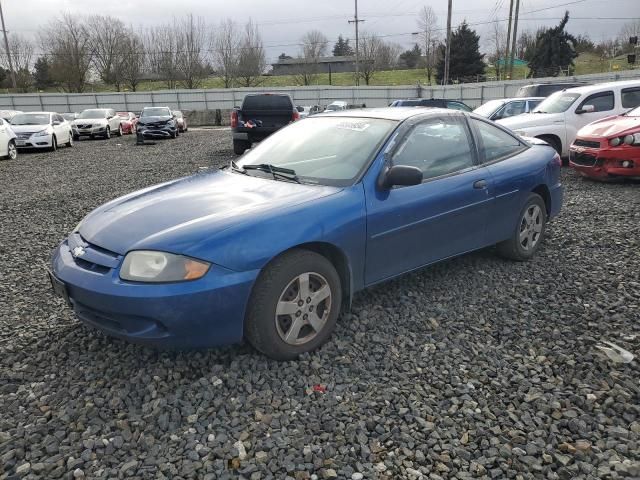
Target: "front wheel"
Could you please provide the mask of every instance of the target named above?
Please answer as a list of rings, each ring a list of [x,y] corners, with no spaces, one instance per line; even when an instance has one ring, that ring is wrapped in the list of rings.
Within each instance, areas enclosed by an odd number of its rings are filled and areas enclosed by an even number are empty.
[[[53,135],[52,138],[52,143],[50,149],[50,151],[56,151],[57,149],[57,140],[55,135]]]
[[[341,307],[342,295],[340,278],[331,262],[321,255],[307,250],[294,250],[273,261],[259,276],[249,301],[245,322],[245,334],[248,341],[259,351],[273,359],[280,360],[289,360],[297,358],[300,354],[314,350],[327,341],[334,329]]]
[[[8,148],[6,158],[10,160],[14,160],[16,159],[18,155],[17,148],[13,140],[8,143]]]
[[[123,135],[123,131],[121,123],[118,127],[118,131],[116,135],[119,137],[122,137]]]
[[[108,127],[107,125],[106,130],[104,137],[106,139],[110,139],[111,137],[111,133],[109,125]]]
[[[503,256],[509,259],[517,261],[526,261],[533,257],[540,247],[545,234],[547,217],[546,208],[544,201],[539,195],[531,192],[524,207],[520,213],[517,227],[511,238],[499,244],[498,245],[498,252]]]
[[[74,137],[70,132],[69,137],[69,139],[66,145],[68,147],[73,147]]]

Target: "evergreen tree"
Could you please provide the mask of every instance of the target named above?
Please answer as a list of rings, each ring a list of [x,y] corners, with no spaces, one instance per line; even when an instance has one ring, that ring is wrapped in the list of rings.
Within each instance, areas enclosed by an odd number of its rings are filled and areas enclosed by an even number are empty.
[[[399,58],[403,61],[407,68],[412,69],[416,68],[422,56],[422,50],[416,43],[413,48],[402,53]]]
[[[573,61],[578,55],[576,51],[577,38],[565,31],[565,27],[569,19],[569,12],[567,11],[561,21],[556,27],[544,29],[538,32],[534,51],[531,59],[529,63],[530,76],[534,77],[543,76],[557,76],[563,70],[567,70],[574,65]]]
[[[349,43],[349,39],[344,39],[340,34],[338,39],[334,46],[333,51],[333,56],[351,56],[355,54],[354,50],[351,47]]]
[[[461,82],[476,81],[479,75],[484,75],[485,70],[484,55],[479,52],[479,37],[474,30],[470,29],[465,20],[451,35],[449,77],[449,81],[456,79]],[[442,83],[444,75],[444,60],[445,45],[439,46],[439,60],[438,58],[436,77],[437,83]]]
[[[34,72],[33,76],[36,89],[44,89],[52,85],[50,73],[50,66],[48,61],[46,57],[39,57],[36,61],[34,65]]]

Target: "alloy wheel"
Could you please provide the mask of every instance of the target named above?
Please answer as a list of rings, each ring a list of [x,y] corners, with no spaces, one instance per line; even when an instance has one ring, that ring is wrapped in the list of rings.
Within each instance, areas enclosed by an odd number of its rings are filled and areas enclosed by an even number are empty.
[[[17,148],[14,143],[9,143],[8,148],[8,155],[9,159],[14,160],[17,158]]]
[[[281,339],[289,345],[302,345],[314,339],[323,329],[328,320],[331,309],[332,296],[331,289],[325,277],[315,272],[307,272],[299,275],[290,282],[283,291],[276,306],[275,319],[276,329]]]
[[[535,247],[539,241],[543,226],[543,214],[541,208],[537,205],[534,204],[529,206],[525,212],[520,223],[519,238],[520,245],[525,251],[529,251]]]

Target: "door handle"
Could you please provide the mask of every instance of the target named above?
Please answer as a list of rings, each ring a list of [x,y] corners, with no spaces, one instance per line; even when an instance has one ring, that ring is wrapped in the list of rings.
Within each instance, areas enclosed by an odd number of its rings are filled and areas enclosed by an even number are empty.
[[[487,185],[487,184],[486,180],[482,179],[475,182],[474,181],[473,188],[476,189],[486,189]]]

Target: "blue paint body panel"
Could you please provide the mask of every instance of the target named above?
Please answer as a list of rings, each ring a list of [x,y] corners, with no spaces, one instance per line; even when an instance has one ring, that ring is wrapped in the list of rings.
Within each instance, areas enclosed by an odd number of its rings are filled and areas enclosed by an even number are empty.
[[[209,347],[237,342],[242,338],[245,312],[256,279],[270,261],[287,250],[308,244],[324,244],[340,252],[348,263],[349,293],[432,263],[500,242],[513,235],[526,198],[534,189],[545,188],[551,200],[550,217],[558,214],[562,204],[559,163],[552,149],[545,145],[533,145],[513,157],[440,178],[432,179],[415,186],[385,190],[378,187],[378,178],[388,159],[385,144],[360,179],[348,188],[299,184],[220,171],[184,178],[129,194],[97,208],[84,219],[78,232],[73,233],[52,253],[52,273],[65,284],[74,309],[81,320],[114,336],[154,346],[186,348]],[[184,255],[213,263],[207,274],[198,280],[163,284],[145,284],[120,280],[119,273],[126,253],[144,249]],[[396,108],[389,117],[400,122],[395,135],[402,131],[403,123],[444,111],[413,109],[400,116]],[[365,115],[383,117],[386,110],[371,109]],[[70,252],[80,246],[85,254],[76,258]],[[478,180],[485,180],[487,188],[473,188]],[[361,116],[362,112],[354,111],[337,116]],[[448,115],[470,116],[446,111]]]

